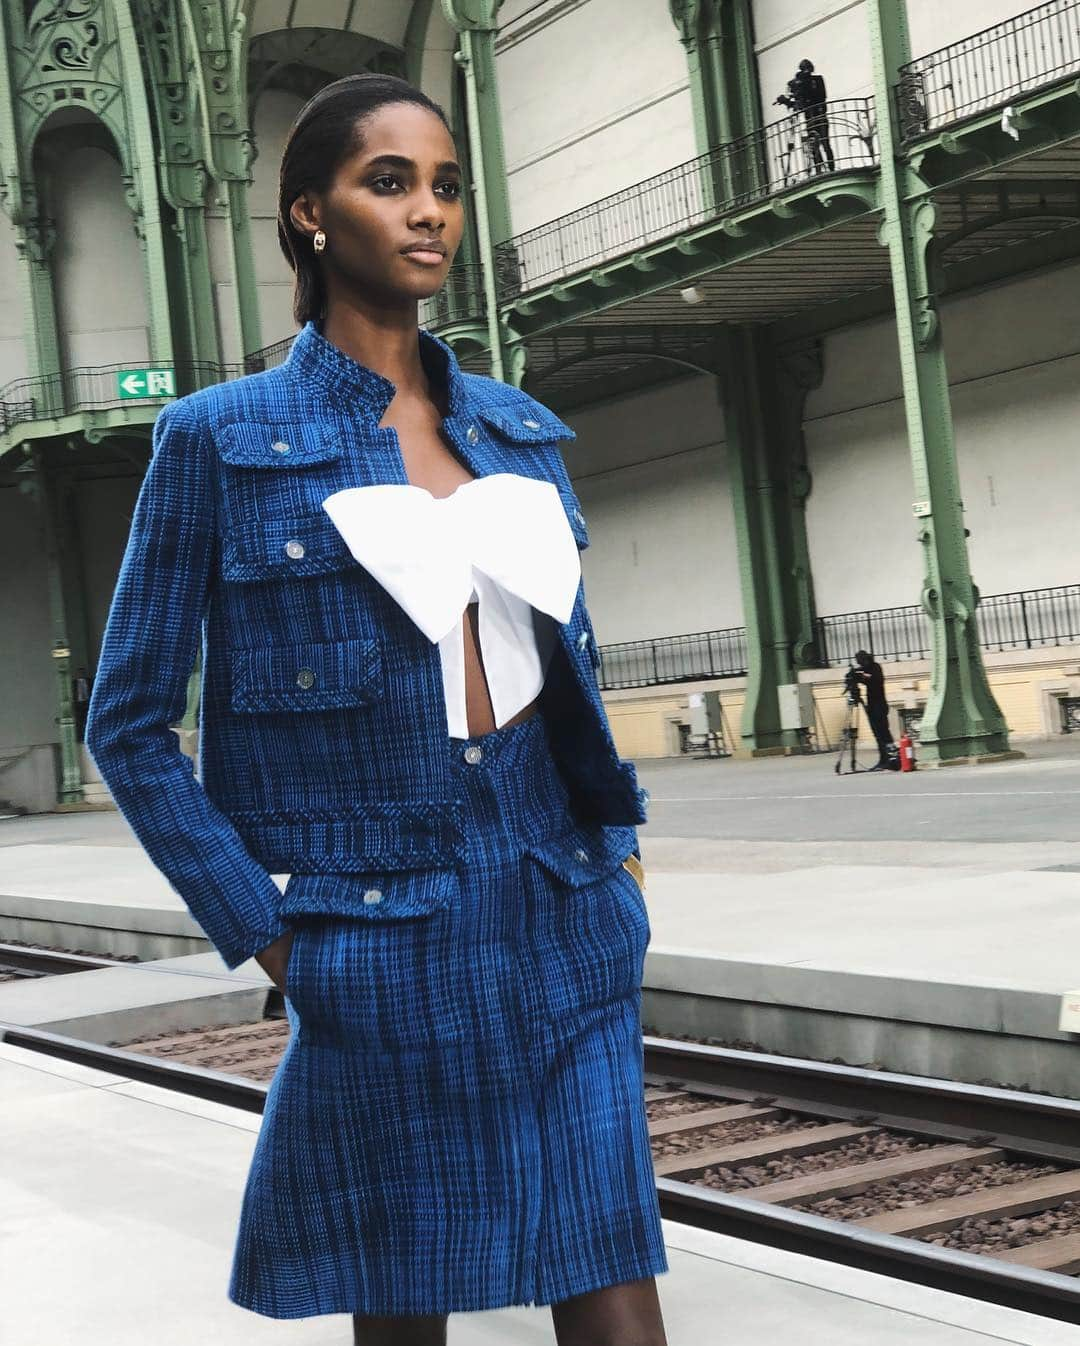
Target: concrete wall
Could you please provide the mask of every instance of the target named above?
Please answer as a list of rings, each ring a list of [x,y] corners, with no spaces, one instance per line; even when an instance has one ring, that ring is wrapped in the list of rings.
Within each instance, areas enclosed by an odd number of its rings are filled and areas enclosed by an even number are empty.
[[[1070,521],[1080,492],[1080,459],[1069,446],[1080,407],[1080,344],[1071,315],[1080,299],[1080,266],[1073,265],[950,300],[942,305],[943,329],[953,394],[954,425],[974,578],[985,595],[1080,582],[1080,539]],[[813,489],[808,505],[808,528],[819,612],[829,614],[916,602],[923,572],[911,505],[914,498],[893,322],[884,319],[834,334],[826,340],[826,374],[821,388],[808,398],[806,432]]]
[[[254,135],[258,153],[253,166],[254,181],[249,191],[249,211],[251,219],[253,250],[263,343],[267,345],[294,334],[296,327],[292,317],[293,275],[280,249],[277,238],[278,177],[281,157],[288,131],[303,102],[299,96],[282,90],[270,89],[261,95],[255,108]]]
[[[579,437],[563,451],[589,527],[591,544],[583,556],[583,573],[598,640],[607,643],[742,625],[742,616],[722,421],[713,378],[701,377],[592,408],[571,417]]]
[[[513,227],[518,234],[696,156],[685,55],[666,4],[645,0],[603,0],[539,9],[529,0],[508,0],[501,10],[497,68]]]
[[[120,164],[100,147],[84,147],[67,152],[52,171],[50,199],[56,220],[56,240],[52,260],[62,367],[67,368],[123,363],[141,367],[149,358],[148,308],[141,249],[123,189]]]

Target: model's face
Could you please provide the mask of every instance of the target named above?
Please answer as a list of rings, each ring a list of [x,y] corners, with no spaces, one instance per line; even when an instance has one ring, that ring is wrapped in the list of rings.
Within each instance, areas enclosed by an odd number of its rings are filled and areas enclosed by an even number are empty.
[[[363,148],[345,158],[326,194],[304,193],[291,208],[293,221],[310,239],[317,227],[325,231],[327,242],[321,257],[329,296],[342,288],[391,305],[428,298],[440,289],[461,241],[464,225],[461,172],[452,138],[440,118],[422,106],[398,102],[378,109],[362,123]],[[443,245],[444,255],[404,252],[410,245],[435,239]]]

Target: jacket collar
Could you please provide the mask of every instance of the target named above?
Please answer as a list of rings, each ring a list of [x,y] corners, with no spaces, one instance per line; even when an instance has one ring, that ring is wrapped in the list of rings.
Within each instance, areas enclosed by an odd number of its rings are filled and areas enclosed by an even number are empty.
[[[353,359],[324,337],[314,321],[308,321],[298,334],[282,367],[285,372],[305,385],[314,385],[337,401],[344,403],[354,410],[361,410],[379,422],[396,393],[396,384]],[[417,330],[421,359],[430,376],[448,391],[448,417],[466,411],[466,392],[464,378],[452,347],[422,327]]]

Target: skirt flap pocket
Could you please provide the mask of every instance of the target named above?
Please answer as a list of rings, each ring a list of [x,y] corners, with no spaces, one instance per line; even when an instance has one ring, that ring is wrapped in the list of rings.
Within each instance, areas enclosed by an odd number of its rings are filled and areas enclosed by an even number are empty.
[[[615,871],[633,851],[637,843],[636,829],[632,826],[605,825],[598,827],[577,826],[559,835],[529,844],[525,850],[560,880],[573,887],[583,886]]]
[[[453,900],[458,880],[456,868],[427,868],[418,870],[341,873],[291,874],[282,895],[281,914],[319,913],[372,921],[404,920],[430,915],[449,906]]]

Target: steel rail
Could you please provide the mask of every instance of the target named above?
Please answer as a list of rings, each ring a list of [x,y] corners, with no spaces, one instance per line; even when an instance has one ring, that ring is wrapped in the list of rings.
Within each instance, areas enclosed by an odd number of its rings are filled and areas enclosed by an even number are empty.
[[[0,971],[23,971],[39,974],[54,974],[105,969],[114,967],[135,966],[130,962],[91,955],[82,955],[26,946],[0,943]]]
[[[999,1088],[742,1051],[644,1036],[645,1069],[651,1083],[675,1081],[686,1087],[751,1100],[767,1097],[777,1106],[845,1119],[873,1119],[876,1125],[984,1145],[990,1142],[1022,1154],[1080,1167],[1080,1101]]]

